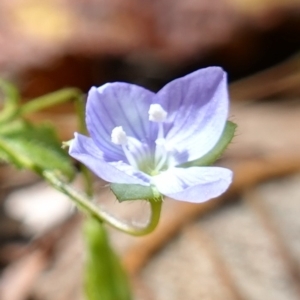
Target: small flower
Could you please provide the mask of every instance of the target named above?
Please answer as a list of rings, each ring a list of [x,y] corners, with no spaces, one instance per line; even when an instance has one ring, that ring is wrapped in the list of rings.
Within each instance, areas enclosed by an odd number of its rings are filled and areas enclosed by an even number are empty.
[[[86,114],[86,122],[90,138],[76,132],[69,151],[70,155],[84,164],[98,176],[108,182],[127,184],[138,184],[146,186],[154,186],[162,194],[177,200],[199,203],[220,195],[227,189],[232,180],[232,172],[225,168],[211,166],[203,167],[194,166],[187,168],[179,167],[185,163],[195,160],[205,155],[216,145],[222,134],[227,120],[229,104],[225,71],[218,67],[211,67],[205,69],[201,69],[186,76],[175,80],[166,85],[157,94],[138,86],[122,82],[108,83],[98,88],[92,87],[88,95]]]

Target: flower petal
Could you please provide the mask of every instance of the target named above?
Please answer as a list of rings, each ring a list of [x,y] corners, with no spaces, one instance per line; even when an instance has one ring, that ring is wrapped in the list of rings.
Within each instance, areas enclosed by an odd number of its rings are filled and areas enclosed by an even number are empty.
[[[229,169],[218,167],[192,167],[188,168],[172,168],[152,178],[152,180],[159,192],[174,199],[189,202],[200,203],[221,195],[229,186],[232,180],[232,173]]]
[[[111,142],[111,133],[114,128],[118,126],[122,126],[127,135],[135,138],[143,142],[148,142],[155,138],[151,136],[150,123],[148,119],[148,111],[155,94],[141,87],[131,84],[120,82],[106,84],[98,88],[93,87],[89,92],[88,96],[86,112],[86,121],[88,130],[92,138],[101,151],[111,156],[112,160],[114,156],[123,155],[121,148]]]
[[[112,162],[112,164],[104,160],[104,155],[98,148],[92,139],[77,133],[75,133],[75,137],[70,146],[69,153],[72,157],[76,159],[85,165],[95,173],[99,177],[106,181],[110,182],[128,184],[139,184],[149,186],[149,177],[145,174],[141,172],[137,171],[130,166],[124,163],[120,163],[120,170]]]
[[[210,151],[219,139],[225,126],[226,121],[228,114],[228,98],[226,74],[220,67],[210,67],[209,68],[201,69],[181,78],[174,80],[161,89],[157,95],[157,100],[168,113],[168,117],[165,126],[166,139],[171,147],[173,146],[176,150],[175,160],[179,164],[199,158]]]

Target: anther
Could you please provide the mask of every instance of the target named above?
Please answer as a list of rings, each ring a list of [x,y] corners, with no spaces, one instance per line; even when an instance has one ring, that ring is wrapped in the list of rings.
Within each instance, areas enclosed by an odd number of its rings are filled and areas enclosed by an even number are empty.
[[[149,114],[149,120],[155,122],[163,122],[165,121],[167,116],[167,112],[164,110],[160,104],[151,104],[148,112]]]
[[[118,126],[113,129],[111,135],[111,140],[114,144],[118,145],[122,145],[123,146],[127,144],[127,136],[125,131],[124,131],[122,126]]]

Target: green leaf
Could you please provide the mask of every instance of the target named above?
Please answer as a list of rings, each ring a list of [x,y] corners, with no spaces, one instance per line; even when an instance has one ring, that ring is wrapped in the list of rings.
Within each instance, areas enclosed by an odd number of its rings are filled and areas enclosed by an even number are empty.
[[[149,186],[145,186],[137,184],[121,184],[113,183],[109,186],[119,202],[134,200],[151,200],[157,198],[158,195],[155,195],[153,188]]]
[[[28,168],[35,171],[40,170],[56,170],[70,179],[74,176],[75,172],[70,158],[66,152],[61,148],[61,144],[53,128],[48,125],[33,125],[24,121],[17,120],[8,124],[5,126],[0,126],[0,159],[4,160],[15,165],[17,168]]]
[[[198,159],[180,165],[180,167],[185,168],[195,166],[207,166],[211,165],[220,157],[227,147],[231,141],[234,136],[235,131],[237,126],[236,124],[230,121],[227,121],[226,124],[225,128],[221,137],[217,143],[211,151],[205,155]]]
[[[90,218],[85,222],[84,230],[87,247],[87,256],[85,270],[85,286],[86,298],[89,300],[131,300],[131,295],[128,280],[126,275],[117,256],[110,247],[106,232],[104,226],[95,219]]]

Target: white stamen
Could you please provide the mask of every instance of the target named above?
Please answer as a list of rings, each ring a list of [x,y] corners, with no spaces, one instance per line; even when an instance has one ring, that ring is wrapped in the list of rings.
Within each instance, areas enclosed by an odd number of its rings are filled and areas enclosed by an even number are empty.
[[[122,145],[123,146],[127,144],[127,136],[125,131],[124,131],[122,126],[118,126],[113,129],[111,135],[111,140],[114,144],[118,145]]]
[[[151,104],[148,112],[149,114],[149,120],[155,122],[163,122],[165,121],[167,116],[167,112],[164,110],[160,104]]]
[[[165,146],[166,141],[165,140],[164,138],[159,138],[157,139],[156,139],[155,143],[157,144],[155,145],[161,146]]]
[[[157,123],[158,129],[157,134],[155,154],[154,158],[155,168],[154,172],[159,172],[168,162],[169,157],[165,146],[166,142],[164,136],[164,126],[163,122],[165,121],[167,117],[167,113],[162,107],[160,104],[151,104],[148,112],[149,114],[149,120]]]
[[[155,158],[155,171],[158,172],[165,166],[168,165],[169,157],[169,153],[168,148],[169,148],[164,138],[159,138],[154,142],[156,143]]]

